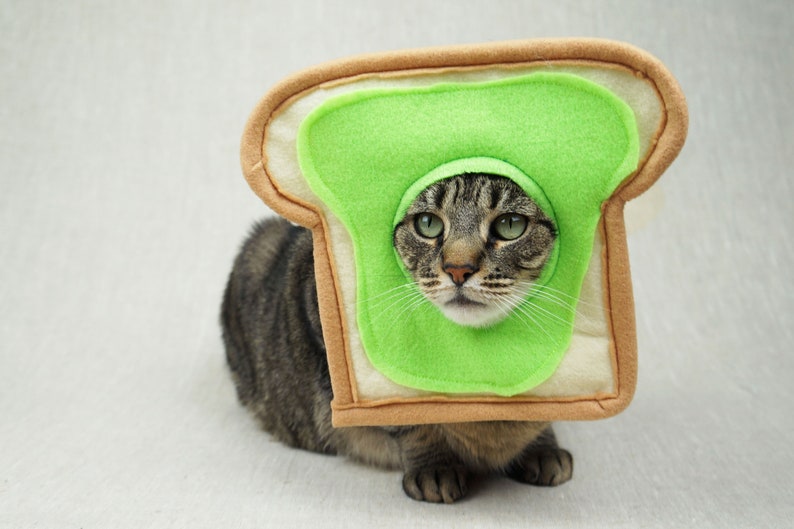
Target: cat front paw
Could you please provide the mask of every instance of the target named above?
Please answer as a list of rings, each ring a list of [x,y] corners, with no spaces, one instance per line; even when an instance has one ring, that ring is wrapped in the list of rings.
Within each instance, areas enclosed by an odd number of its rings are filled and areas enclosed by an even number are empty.
[[[436,503],[452,503],[467,495],[467,473],[464,467],[457,465],[450,467],[434,467],[408,470],[403,477],[403,489],[408,496],[415,500]]]
[[[559,448],[544,448],[536,451],[532,451],[524,455],[516,465],[507,472],[510,477],[522,483],[541,486],[556,486],[566,482],[571,479],[573,472],[573,459],[571,454],[566,450]]]

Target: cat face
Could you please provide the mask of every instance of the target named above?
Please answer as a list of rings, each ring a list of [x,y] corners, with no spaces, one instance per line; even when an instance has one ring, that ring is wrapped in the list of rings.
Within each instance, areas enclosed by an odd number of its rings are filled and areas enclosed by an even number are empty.
[[[507,178],[482,174],[464,174],[440,181],[428,187],[416,198],[394,231],[393,240],[397,252],[424,296],[441,310],[446,317],[459,324],[478,327],[491,325],[503,319],[523,301],[548,260],[553,248],[556,232],[553,222],[520,187]]]

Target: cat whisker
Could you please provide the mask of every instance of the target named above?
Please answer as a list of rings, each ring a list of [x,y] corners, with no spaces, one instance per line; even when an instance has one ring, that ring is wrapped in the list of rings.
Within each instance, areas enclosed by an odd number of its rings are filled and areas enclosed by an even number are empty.
[[[372,317],[378,319],[383,318],[387,318],[393,322],[398,321],[400,317],[409,310],[419,306],[424,302],[428,302],[428,299],[417,288],[411,288],[407,289],[391,289],[396,291],[391,292],[389,297],[383,298],[371,306],[372,311],[371,313]],[[412,287],[416,285],[411,284],[407,286]]]
[[[580,315],[577,307],[543,291],[531,291],[530,294],[529,299],[535,298],[546,301],[564,310],[568,313],[574,315]]]
[[[530,300],[526,305],[530,307],[535,311],[539,311],[560,324],[567,326],[572,325],[573,322],[561,317],[550,310],[546,309],[535,303]]]
[[[369,299],[375,300],[370,307],[370,314],[373,319],[377,319],[386,318],[392,322],[388,330],[390,332],[395,322],[409,309],[418,306],[426,300],[425,296],[417,289],[415,284],[411,283],[407,283],[388,290]]]
[[[419,307],[428,302],[427,298],[420,293],[418,296],[407,297],[402,299],[402,301],[407,301],[399,312],[392,316],[390,316],[385,312],[381,313],[381,317],[387,317],[392,321],[386,330],[386,334],[390,334],[393,329],[400,321],[403,315],[409,314]]]
[[[406,304],[411,304],[417,301],[421,301],[426,298],[420,292],[415,290],[411,290],[394,299],[387,307],[377,309],[382,315],[388,316],[393,310],[398,310]],[[377,308],[374,305],[373,308]],[[402,314],[401,310],[400,314]]]
[[[598,305],[584,301],[577,300],[577,303],[573,303],[551,292],[557,289],[550,289],[545,286],[537,287],[532,286],[529,291],[529,299],[534,298],[541,299],[553,304],[578,317],[583,317],[582,313],[579,309],[580,304],[585,307],[596,308],[600,308],[600,305]],[[575,299],[574,297],[566,294],[568,298]]]
[[[555,345],[559,346],[559,342],[556,340],[533,314],[519,304],[515,306],[510,311],[517,316],[520,321],[525,324],[530,331],[532,331],[532,327],[525,319],[532,323],[548,337]],[[502,300],[501,303],[507,303],[506,301]]]
[[[548,323],[556,325],[561,325],[565,327],[571,326],[573,322],[569,321],[535,303],[530,300],[525,303],[522,297],[520,299],[516,294],[513,300],[518,302],[517,309],[526,312],[531,311],[536,316],[543,319]]]
[[[358,300],[357,303],[372,303],[376,300],[381,300],[385,297],[390,297],[401,292],[406,289],[411,290],[416,286],[412,283],[408,282],[407,283],[401,284],[378,294],[364,299]]]
[[[561,302],[570,303],[565,299],[569,300],[577,305],[582,305],[595,308],[603,308],[604,310],[608,310],[603,304],[590,301],[572,295],[566,292],[547,285],[543,285],[534,288],[533,292],[536,293],[541,292],[551,298],[557,299]]]
[[[507,301],[499,298],[494,298],[493,303],[505,317],[508,317],[512,312],[514,307]]]
[[[504,314],[505,318],[509,317],[513,315],[524,325],[532,332],[534,332],[534,330],[527,321],[524,320],[521,316],[521,314],[516,314],[515,308],[516,308],[513,304],[506,300],[502,299],[494,299],[494,305]]]
[[[492,290],[481,291],[481,294],[488,299],[493,300],[504,298],[509,298],[511,306],[515,307],[520,305],[527,301],[526,296],[523,292],[512,289],[504,291],[496,291]],[[577,312],[575,307],[544,292],[530,290],[530,296],[532,296],[544,299],[560,307],[570,314],[576,314]],[[547,312],[547,310],[540,307],[539,308]]]

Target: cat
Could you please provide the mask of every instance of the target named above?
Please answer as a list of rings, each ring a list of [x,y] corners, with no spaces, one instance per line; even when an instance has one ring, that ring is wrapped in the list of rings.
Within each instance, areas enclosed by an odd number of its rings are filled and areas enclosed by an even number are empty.
[[[236,259],[225,290],[220,313],[227,359],[241,403],[247,407],[273,437],[290,446],[327,454],[340,454],[379,467],[403,470],[403,491],[414,500],[452,503],[467,495],[467,480],[474,474],[499,473],[528,484],[554,486],[572,478],[573,458],[569,452],[559,447],[550,423],[504,421],[382,427],[332,427],[330,404],[332,394],[317,302],[311,232],[281,219],[268,219],[255,225]],[[393,244],[409,273],[427,300],[458,324],[478,327],[492,325],[507,316],[524,298],[552,252],[557,230],[549,217],[510,179],[490,174],[462,174],[434,183],[419,194],[393,232]]]

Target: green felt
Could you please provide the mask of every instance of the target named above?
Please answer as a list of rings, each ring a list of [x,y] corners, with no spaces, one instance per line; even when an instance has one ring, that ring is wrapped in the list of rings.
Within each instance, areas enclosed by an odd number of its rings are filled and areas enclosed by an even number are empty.
[[[635,119],[630,107],[605,88],[571,74],[537,73],[498,81],[475,83],[444,83],[428,87],[362,90],[329,99],[304,119],[297,138],[300,167],[312,189],[347,228],[354,246],[357,288],[356,315],[362,344],[372,365],[390,379],[402,385],[435,392],[513,395],[531,389],[551,376],[566,352],[572,335],[575,305],[590,258],[602,203],[637,166],[639,145]],[[414,196],[432,182],[452,175],[460,166],[475,172],[495,172],[512,179],[529,193],[556,221],[559,233],[554,258],[539,282],[545,293],[531,292],[522,306],[504,321],[487,328],[464,327],[446,319],[436,307],[421,298],[392,248],[392,230]]]

